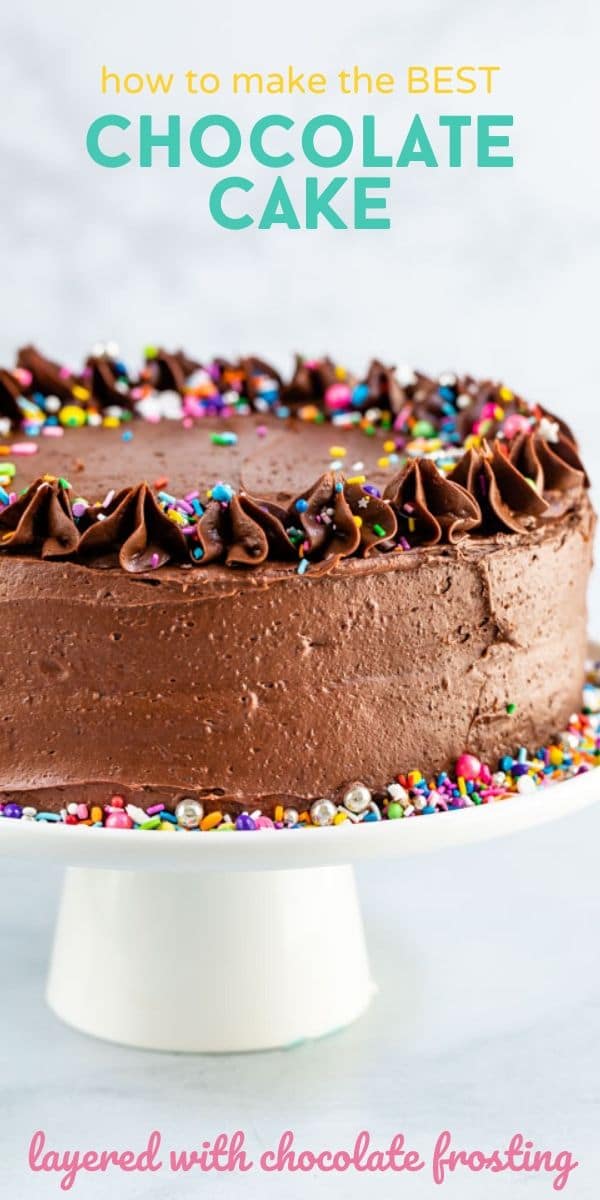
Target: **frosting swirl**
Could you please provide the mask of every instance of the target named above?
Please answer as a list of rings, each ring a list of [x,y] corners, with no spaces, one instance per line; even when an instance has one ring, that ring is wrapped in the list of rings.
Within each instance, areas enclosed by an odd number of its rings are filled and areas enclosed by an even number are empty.
[[[70,403],[78,399],[84,400],[89,398],[89,391],[81,385],[78,379],[68,368],[64,367],[41,354],[32,344],[19,349],[17,357],[17,366],[31,374],[30,393],[39,393],[45,397],[55,396],[64,403]]]
[[[240,492],[225,503],[211,498],[195,527],[195,536],[202,552],[199,560],[203,565],[219,560],[229,566],[251,566],[258,565],[270,557],[281,562],[294,557],[294,549],[285,529],[286,510],[269,501],[263,501]]]
[[[156,349],[152,348],[146,350],[146,364],[144,373],[145,377],[157,391],[175,391],[183,395],[186,388],[187,381],[196,371],[201,369],[201,364],[188,356],[181,350],[174,352],[169,352],[161,348]]]
[[[295,365],[291,380],[283,386],[282,397],[284,403],[296,408],[307,405],[315,405],[319,410],[326,406],[327,394],[330,388],[342,388],[346,405],[350,407],[353,391],[357,383],[355,376],[340,368],[327,356],[321,359],[307,359],[297,354],[295,358]]]
[[[313,486],[294,500],[289,508],[289,517],[295,521],[304,533],[304,538],[300,545],[303,554],[312,562],[320,564],[321,571],[329,569],[340,559],[355,554],[361,543],[361,534],[348,500],[345,495],[343,483],[330,471],[320,477]]]
[[[157,568],[171,562],[184,564],[189,558],[186,540],[180,528],[166,516],[146,483],[140,483],[137,487],[123,490],[116,494],[105,508],[91,508],[87,509],[84,531],[76,548],[83,558],[92,558],[97,565],[108,559],[109,566],[116,556],[122,568],[132,574]]]
[[[231,394],[246,402],[254,409],[265,411],[279,399],[283,381],[278,371],[270,364],[258,356],[250,355],[233,362],[220,358],[213,360],[208,369],[220,393],[224,396]]]
[[[553,491],[563,493],[575,488],[589,485],[589,481],[574,444],[561,432],[557,432],[552,442],[537,431],[529,433],[517,436],[511,444],[509,454],[510,460],[522,474],[531,479],[539,493]]]
[[[404,401],[404,393],[397,376],[395,368],[387,366],[375,358],[369,365],[364,383],[367,392],[362,405],[375,404],[383,409],[398,413]]]
[[[453,543],[461,536],[478,526],[481,520],[481,513],[477,502],[459,480],[445,477],[430,459],[416,459],[408,462],[402,471],[386,487],[384,495],[390,502],[397,516],[400,535],[410,545],[419,544],[429,546],[442,542]]]
[[[344,495],[360,531],[360,544],[357,551],[365,558],[377,548],[389,549],[397,533],[398,525],[394,511],[389,501],[381,498],[378,489],[349,482],[344,482]]]
[[[130,394],[131,388],[131,383],[122,365],[106,354],[88,356],[83,377],[91,392],[92,401],[102,410],[112,407],[116,407],[132,411],[134,405]]]
[[[495,441],[490,449],[486,442],[481,450],[469,449],[450,473],[449,480],[462,485],[476,500],[481,513],[480,526],[485,533],[504,531],[520,533],[531,527],[534,519],[543,516],[549,505],[537,491],[533,480],[529,481],[513,463],[499,442]]]
[[[39,555],[43,558],[61,558],[71,555],[78,547],[79,535],[72,516],[68,492],[57,479],[38,478],[22,495],[0,512],[0,549],[7,554],[28,552]]]
[[[17,426],[21,418],[21,411],[18,402],[17,402],[22,393],[22,385],[13,373],[4,369],[0,369],[0,417],[6,418],[11,424]]]

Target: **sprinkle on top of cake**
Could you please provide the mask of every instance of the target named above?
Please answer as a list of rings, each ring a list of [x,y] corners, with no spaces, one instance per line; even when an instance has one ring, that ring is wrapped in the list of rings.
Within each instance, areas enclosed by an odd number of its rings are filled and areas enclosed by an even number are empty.
[[[522,534],[567,512],[588,483],[573,434],[565,423],[502,384],[446,372],[436,378],[374,360],[360,377],[328,358],[297,358],[289,379],[258,356],[202,362],[185,354],[148,346],[142,367],[133,371],[121,360],[116,344],[96,345],[81,367],[69,368],[45,357],[31,345],[21,348],[13,368],[0,371],[0,532],[0,552],[71,559],[90,565],[119,565],[129,572],[146,572],[164,565],[254,567],[267,561],[294,564],[299,575],[329,570],[343,559],[454,543],[469,535]],[[101,438],[91,451],[91,430],[113,430],[109,453],[111,472],[102,491],[87,491],[86,460],[108,452]],[[306,457],[312,462],[317,444],[319,477],[296,479]],[[187,455],[191,475],[178,487],[171,478]],[[195,475],[199,435],[203,441],[203,478]],[[258,488],[247,477],[257,456],[261,459]],[[292,482],[281,487],[282,462]],[[148,475],[152,454],[162,468]],[[170,447],[171,460],[156,448]],[[173,445],[173,430],[182,437]]]

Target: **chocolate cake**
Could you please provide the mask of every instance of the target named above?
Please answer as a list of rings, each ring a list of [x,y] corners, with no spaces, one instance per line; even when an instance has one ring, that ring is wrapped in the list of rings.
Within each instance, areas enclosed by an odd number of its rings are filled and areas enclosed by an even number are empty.
[[[0,723],[0,801],[52,814],[74,805],[104,805],[111,797],[149,809],[233,814],[314,811],[314,823],[329,823],[337,812],[379,814],[393,794],[389,786],[413,769],[442,778],[462,751],[495,767],[506,746],[543,746],[580,707],[586,645],[586,590],[591,563],[594,518],[575,438],[565,423],[498,384],[447,374],[435,379],[375,363],[358,379],[328,360],[298,360],[289,381],[257,357],[207,364],[151,347],[141,372],[131,373],[110,346],[96,348],[81,370],[72,372],[25,346],[12,369],[0,372],[0,569],[4,676],[11,698]]]

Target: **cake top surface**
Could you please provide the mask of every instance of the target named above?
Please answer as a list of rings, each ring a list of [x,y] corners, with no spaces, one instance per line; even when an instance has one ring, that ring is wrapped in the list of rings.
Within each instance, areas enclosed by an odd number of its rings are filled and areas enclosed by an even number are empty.
[[[565,423],[499,383],[446,373],[436,378],[373,361],[360,379],[328,359],[298,359],[288,381],[261,359],[249,357],[230,363],[218,358],[203,366],[183,353],[148,348],[143,368],[131,373],[110,345],[96,347],[81,369],[73,370],[46,358],[31,346],[19,350],[14,368],[0,371],[0,552],[147,572],[168,564],[201,568],[216,564],[245,568],[271,561],[286,564],[300,574],[320,572],[349,557],[395,553],[477,537],[521,535],[559,520],[581,501],[587,481],[573,434]]]
[[[163,490],[181,497],[202,484],[208,488],[221,479],[237,491],[290,499],[304,490],[337,461],[343,464],[343,474],[365,474],[369,480],[384,487],[395,472],[377,464],[383,454],[384,433],[379,429],[370,437],[357,427],[337,434],[328,423],[320,425],[290,417],[284,421],[254,413],[224,418],[209,416],[185,429],[181,421],[165,420],[158,424],[135,419],[117,428],[85,427],[69,429],[62,438],[40,436],[35,456],[14,456],[16,484],[25,487],[35,475],[65,476],[71,484],[71,490],[91,500],[103,499],[111,488],[147,481],[155,491]],[[224,431],[235,436],[235,442],[220,444],[211,438],[221,438]],[[337,460],[330,453],[333,448],[345,451]]]

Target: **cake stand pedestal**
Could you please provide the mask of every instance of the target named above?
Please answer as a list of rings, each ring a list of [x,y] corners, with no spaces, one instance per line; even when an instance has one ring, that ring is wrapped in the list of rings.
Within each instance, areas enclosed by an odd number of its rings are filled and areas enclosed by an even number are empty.
[[[600,770],[594,770],[536,793],[481,807],[420,818],[335,828],[237,833],[159,833],[51,825],[0,818],[0,855],[43,859],[68,866],[49,976],[48,1003],[59,1016],[77,1029],[112,1041],[160,1050],[216,1052],[277,1048],[329,1033],[350,1023],[366,1009],[373,992],[352,868],[348,864],[359,860],[403,857],[513,834],[579,810],[600,797]],[[398,894],[402,900],[402,863],[398,867]]]
[[[179,1051],[243,1051],[291,1045],[305,1038],[318,1037],[351,1022],[366,1009],[373,991],[353,871],[348,865],[300,870],[211,872],[181,874],[69,868],[63,892],[47,990],[48,1003],[60,1018],[84,1032],[129,1045]]]

